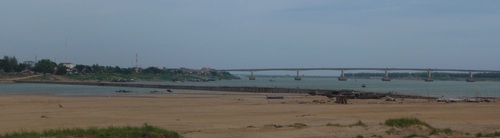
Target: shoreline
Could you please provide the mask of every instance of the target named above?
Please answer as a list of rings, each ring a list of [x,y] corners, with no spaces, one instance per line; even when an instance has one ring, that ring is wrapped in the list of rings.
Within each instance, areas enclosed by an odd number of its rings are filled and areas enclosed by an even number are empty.
[[[391,92],[385,93],[371,92],[351,90],[341,89],[343,90],[325,89],[315,89],[293,88],[271,87],[267,87],[233,86],[205,86],[183,85],[172,85],[150,84],[128,83],[99,82],[90,82],[68,81],[44,81],[22,80],[16,80],[13,82],[20,83],[32,83],[55,84],[78,85],[101,86],[125,87],[148,88],[174,89],[187,90],[219,91],[232,92],[240,92],[263,93],[293,93],[315,95],[320,95],[329,97],[340,96],[338,95],[345,96],[352,99],[377,99],[382,98],[387,96],[394,97],[402,98],[425,99],[437,99],[437,97],[416,95],[404,94],[398,94]]]

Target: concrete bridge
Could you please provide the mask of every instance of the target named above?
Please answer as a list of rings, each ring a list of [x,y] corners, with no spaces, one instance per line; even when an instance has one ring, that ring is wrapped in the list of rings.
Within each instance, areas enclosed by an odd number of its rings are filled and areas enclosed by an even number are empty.
[[[382,81],[390,81],[391,79],[388,74],[389,71],[421,71],[429,73],[426,79],[423,79],[428,82],[432,82],[433,80],[432,76],[432,72],[469,72],[469,77],[465,80],[468,82],[473,82],[475,81],[474,77],[474,73],[482,72],[499,73],[500,73],[500,70],[484,70],[462,69],[440,69],[434,68],[436,69],[426,68],[263,68],[261,69],[225,69],[215,70],[217,71],[234,72],[232,71],[245,72],[250,72],[251,74],[249,77],[250,80],[255,80],[254,72],[265,71],[296,71],[296,75],[295,80],[301,80],[300,73],[300,71],[324,70],[339,71],[341,73],[339,77],[338,78],[339,81],[347,81],[347,79],[344,74],[345,71],[359,70],[363,70],[368,71],[368,70],[377,71],[384,71],[385,75],[382,79]]]

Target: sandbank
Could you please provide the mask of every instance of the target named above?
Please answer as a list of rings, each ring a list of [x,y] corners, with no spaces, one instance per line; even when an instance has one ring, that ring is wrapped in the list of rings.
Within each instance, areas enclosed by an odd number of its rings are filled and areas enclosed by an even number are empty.
[[[182,95],[172,96],[165,96],[169,93],[152,94],[144,96],[132,96],[126,94],[115,96],[66,97],[47,95],[0,95],[0,134],[18,131],[39,131],[48,129],[69,128],[79,127],[84,128],[94,126],[99,127],[132,125],[137,126],[146,123],[167,129],[176,131],[189,138],[214,137],[222,138],[229,137],[353,137],[360,135],[367,137],[375,136],[390,137],[401,137],[408,134],[387,134],[390,127],[383,125],[384,121],[389,118],[414,117],[426,122],[437,128],[449,128],[455,131],[459,131],[462,135],[472,137],[479,132],[483,133],[500,131],[500,102],[478,103],[441,103],[424,99],[404,99],[404,101],[386,101],[382,99],[359,100],[350,99],[346,105],[336,104],[325,96],[313,96],[301,94],[274,94],[230,92],[183,92]],[[286,97],[283,99],[266,99],[265,95],[280,95]],[[366,126],[346,127],[361,120]],[[292,127],[297,123],[305,124],[305,127]],[[328,123],[341,125],[342,127],[327,126]]]

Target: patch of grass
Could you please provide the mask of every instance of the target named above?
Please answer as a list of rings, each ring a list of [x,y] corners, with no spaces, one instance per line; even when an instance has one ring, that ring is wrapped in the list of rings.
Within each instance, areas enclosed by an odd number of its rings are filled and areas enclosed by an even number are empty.
[[[37,137],[52,137],[56,138],[69,137],[74,137],[97,138],[105,138],[132,137],[145,138],[143,137],[152,138],[177,138],[181,137],[180,134],[174,131],[167,130],[156,127],[146,124],[141,127],[133,127],[129,126],[123,127],[114,127],[102,128],[92,127],[85,129],[78,128],[70,129],[48,130],[41,132],[42,133],[36,132],[16,132],[3,135],[0,135],[0,138],[16,138]]]
[[[361,135],[357,135],[356,138],[365,138]]]
[[[449,128],[442,129],[436,128],[432,128],[432,130],[430,134],[433,135],[442,133],[447,134],[451,134],[453,131]]]
[[[291,125],[288,125],[288,127],[302,128],[307,127],[307,125],[303,123],[295,123]]]
[[[483,134],[484,133],[478,133],[477,132],[476,137],[500,137],[500,131],[495,131],[495,132]]]
[[[263,127],[269,127],[280,128],[284,127],[282,125],[274,124],[268,124]]]
[[[385,132],[390,135],[396,134],[397,132],[397,130],[393,128],[390,129]]]
[[[348,125],[349,127],[360,126],[366,126],[366,124],[365,124],[361,121],[359,121],[353,124]]]
[[[385,121],[385,125],[390,126],[398,127],[402,127],[402,128],[411,126],[416,125],[423,125],[427,127],[432,128],[430,125],[424,122],[419,120],[420,119],[412,118],[399,118],[395,119],[388,119]]]
[[[343,126],[337,123],[333,124],[334,123],[327,123],[326,126],[333,126],[337,127],[341,127]]]
[[[389,119],[385,121],[385,125],[390,126],[404,128],[416,125],[421,125],[426,127],[430,129],[431,130],[430,135],[442,134],[446,134],[448,135],[452,133],[453,131],[449,128],[442,129],[436,128],[433,127],[426,123],[415,118],[398,118],[396,119]]]

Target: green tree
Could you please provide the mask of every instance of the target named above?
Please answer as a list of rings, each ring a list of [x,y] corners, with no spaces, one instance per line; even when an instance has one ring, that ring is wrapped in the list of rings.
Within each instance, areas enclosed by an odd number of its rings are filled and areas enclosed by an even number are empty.
[[[60,64],[57,66],[57,70],[56,75],[66,75],[68,71],[67,72],[68,68],[62,64]]]
[[[2,64],[2,68],[4,71],[5,72],[14,72],[18,65],[18,62],[15,56],[14,57],[4,56],[4,57],[1,64]]]
[[[35,64],[34,70],[35,72],[44,73],[44,74],[47,73],[52,73],[54,72],[54,68],[58,65],[56,63],[51,61],[52,60],[47,59],[43,59],[39,61]]]
[[[14,71],[17,72],[21,72],[25,70],[28,70],[28,65],[24,64],[19,64],[15,69],[14,67]]]
[[[163,70],[160,69],[156,67],[149,67],[145,69],[141,72],[143,73],[148,74],[159,74],[163,73]]]

